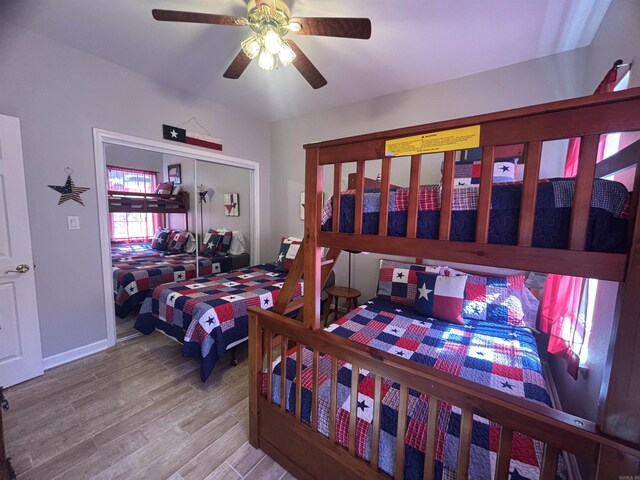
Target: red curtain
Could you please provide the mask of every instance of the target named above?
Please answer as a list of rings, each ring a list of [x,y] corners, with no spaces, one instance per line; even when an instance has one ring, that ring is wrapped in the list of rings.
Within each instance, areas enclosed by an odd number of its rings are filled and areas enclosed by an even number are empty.
[[[117,212],[110,214],[110,234],[112,243],[148,242],[161,223],[159,214]],[[115,166],[107,166],[107,184],[108,190],[115,191],[141,193],[154,193],[158,182],[156,172]]]
[[[577,353],[573,349],[573,340],[575,336],[578,323],[578,315],[584,282],[584,278],[551,274],[547,278],[542,302],[540,326],[542,331],[549,334],[548,352],[563,358],[567,361],[567,371],[576,380],[580,359]]]
[[[549,335],[548,352],[567,359],[567,372],[576,380],[580,361],[578,353],[573,350],[573,343],[578,325],[578,315],[585,278],[575,277],[550,274],[546,282],[541,308],[541,330]],[[564,172],[564,177],[576,177],[578,169],[580,144],[580,138],[572,138],[569,143]],[[616,84],[618,62],[616,62],[595,90],[594,94],[607,93],[613,91]],[[597,161],[602,160],[607,135],[601,135],[599,143]]]
[[[577,175],[579,151],[580,147],[580,138],[572,138],[569,142],[567,157],[565,162],[564,177],[574,177]],[[612,92],[616,86],[617,80],[617,74],[618,62],[623,63],[619,60],[607,73],[596,89],[593,95]],[[599,142],[597,162],[601,161],[603,157],[606,140],[606,135],[601,135]]]

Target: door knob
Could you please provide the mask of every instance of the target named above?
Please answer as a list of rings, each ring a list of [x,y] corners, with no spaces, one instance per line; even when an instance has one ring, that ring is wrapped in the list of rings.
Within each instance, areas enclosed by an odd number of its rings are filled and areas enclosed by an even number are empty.
[[[21,264],[17,266],[15,270],[7,270],[6,269],[5,274],[12,273],[24,273],[28,272],[30,268],[29,265],[25,264]]]

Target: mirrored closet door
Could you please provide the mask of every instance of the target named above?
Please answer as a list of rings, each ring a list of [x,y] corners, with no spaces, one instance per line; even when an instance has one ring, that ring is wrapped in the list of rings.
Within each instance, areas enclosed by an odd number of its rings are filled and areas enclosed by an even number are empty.
[[[105,144],[105,155],[109,216],[108,220],[110,241],[116,323],[116,338],[120,340],[139,333],[134,327],[136,318],[149,291],[160,284],[194,278],[199,274],[195,234],[195,226],[197,196],[195,188],[195,167],[193,159],[161,153],[153,150],[112,144]]]
[[[116,339],[121,340],[141,333],[136,327],[136,321],[150,310],[150,292],[160,285],[196,279],[252,265],[250,254],[253,235],[254,170],[160,152],[153,148],[141,148],[107,143],[104,147],[108,202],[108,220],[116,331]]]
[[[230,271],[251,265],[250,252],[252,233],[252,170],[201,160],[196,160],[195,169],[195,187],[197,199],[195,224],[193,228],[196,234],[198,245],[200,276]]]

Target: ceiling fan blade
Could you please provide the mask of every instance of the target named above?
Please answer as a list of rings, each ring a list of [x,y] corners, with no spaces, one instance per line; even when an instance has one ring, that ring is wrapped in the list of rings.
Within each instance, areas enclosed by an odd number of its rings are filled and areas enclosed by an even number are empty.
[[[295,58],[292,62],[295,67],[315,90],[316,89],[320,88],[327,84],[327,81],[301,50],[296,43],[289,39],[286,41],[296,54]]]
[[[367,18],[342,18],[320,17],[299,17],[290,19],[290,30],[295,33],[301,35],[309,35],[324,36],[341,37],[363,39],[369,39],[371,35],[371,21]],[[297,28],[298,24],[300,28]]]
[[[234,59],[223,75],[225,78],[234,79],[238,79],[247,67],[252,60],[245,54],[242,49],[238,54]]]
[[[154,9],[152,11],[153,18],[159,21],[186,22],[195,23],[214,24],[236,26],[242,26],[247,24],[247,19],[243,17],[192,12],[168,10]]]

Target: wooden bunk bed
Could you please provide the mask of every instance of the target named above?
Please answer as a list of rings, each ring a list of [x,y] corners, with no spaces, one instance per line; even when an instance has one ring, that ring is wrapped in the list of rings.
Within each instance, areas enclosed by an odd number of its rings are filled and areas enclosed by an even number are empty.
[[[179,213],[185,214],[185,230],[188,230],[189,195],[187,191],[182,191],[175,194],[166,194],[144,193],[125,192],[108,190],[108,205],[110,213],[122,212],[131,213],[149,213],[164,214],[165,225],[167,221],[166,214]]]
[[[637,156],[608,162],[613,171],[636,164],[635,181],[631,198],[626,246],[622,254],[588,250],[589,218],[595,174],[608,173],[596,164],[599,136],[604,133],[640,131],[640,89],[580,98],[494,113],[306,145],[306,204],[304,241],[273,311],[250,308],[249,341],[250,443],[262,449],[299,478],[390,478],[379,469],[381,426],[381,384],[390,379],[399,389],[397,432],[394,449],[394,478],[404,478],[408,402],[414,390],[430,398],[424,436],[424,478],[434,478],[438,429],[435,419],[440,404],[451,404],[460,409],[459,442],[455,462],[457,479],[468,479],[476,415],[499,425],[494,470],[496,479],[509,478],[511,454],[516,434],[526,435],[545,444],[539,478],[555,479],[561,450],[594,465],[595,478],[632,478],[640,473],[640,308],[636,297],[640,287],[640,229],[637,212],[640,199],[640,171],[637,144],[628,150]],[[594,423],[484,386],[340,337],[320,328],[320,292],[341,250],[361,250],[453,262],[580,276],[620,282],[610,353],[601,397],[600,418]],[[386,156],[385,141],[472,126],[480,126],[479,145],[483,150],[474,242],[451,240],[455,151],[445,151],[438,238],[417,238],[421,154],[411,155],[406,236],[387,236],[390,174],[394,158]],[[581,137],[580,157],[571,211],[567,249],[532,247],[543,141]],[[515,245],[489,244],[494,154],[497,146],[524,144],[526,162]],[[375,376],[369,460],[357,457],[358,396],[350,395],[346,448],[338,443],[337,404],[338,365],[351,364],[351,392],[358,389],[360,368]],[[333,222],[331,231],[321,231],[323,167],[334,166],[333,213],[340,219],[341,173],[344,162],[356,162],[355,211],[353,233],[340,233],[340,222]],[[365,161],[382,159],[378,235],[363,234]],[[285,393],[289,377],[302,378],[302,362],[289,363],[288,357],[303,358],[303,350],[311,352],[310,373]],[[305,298],[289,302],[294,286],[304,273]],[[331,379],[329,397],[320,397],[320,377]],[[296,322],[282,315],[303,304],[303,310]],[[330,370],[319,370],[320,357],[330,355]],[[328,419],[319,418],[319,402],[327,403]],[[310,405],[309,423],[304,422],[303,405]],[[291,408],[273,398],[287,395]],[[328,436],[320,432],[320,422],[328,422]],[[326,258],[321,257],[323,246],[329,249]],[[274,377],[274,365],[281,375]]]

